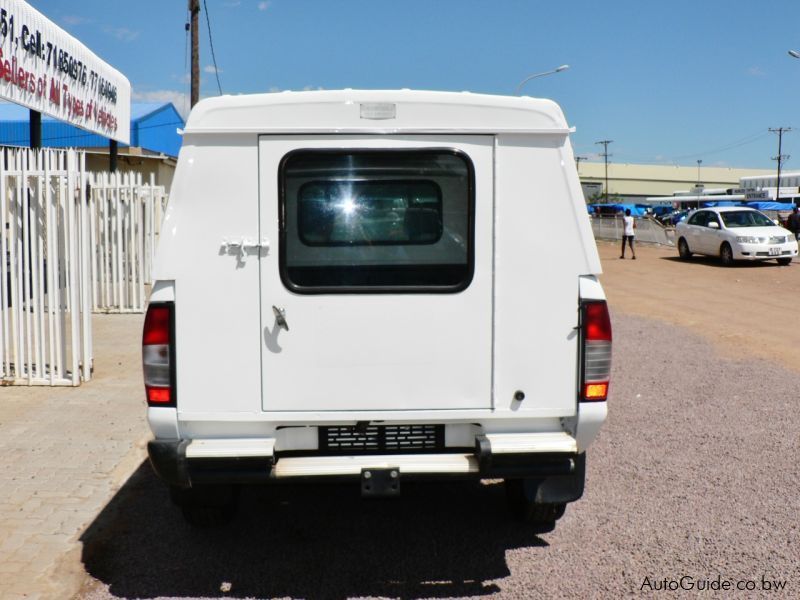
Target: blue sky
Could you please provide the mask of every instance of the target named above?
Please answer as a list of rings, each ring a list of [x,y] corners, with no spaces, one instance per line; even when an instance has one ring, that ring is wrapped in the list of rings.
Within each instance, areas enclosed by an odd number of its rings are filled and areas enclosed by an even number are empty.
[[[797,130],[784,135],[785,169],[800,170],[800,60],[789,57],[787,49],[800,49],[800,1],[794,0],[731,1],[727,0],[614,1],[458,0],[206,0],[223,93],[250,93],[283,90],[359,88],[366,89],[411,88],[514,94],[518,83],[529,75],[569,63],[570,70],[530,81],[522,93],[556,99],[577,131],[572,138],[576,153],[598,161],[596,140],[611,139],[612,162],[695,165],[700,158],[704,165],[773,168],[778,140],[768,127],[791,126]],[[186,57],[187,0],[138,0],[134,2],[30,0],[34,6],[130,78],[135,101],[172,100],[181,110],[188,90]],[[205,17],[200,14],[202,96],[217,95]]]

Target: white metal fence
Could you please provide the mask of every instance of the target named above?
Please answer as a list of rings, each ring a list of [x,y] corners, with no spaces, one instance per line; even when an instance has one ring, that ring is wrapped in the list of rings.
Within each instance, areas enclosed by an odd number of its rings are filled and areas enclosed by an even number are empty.
[[[154,185],[152,178],[150,184],[144,185],[140,174],[113,174],[104,173],[90,175],[89,213],[90,217],[89,232],[91,245],[95,252],[91,263],[92,307],[94,311],[111,312],[142,312],[145,304],[145,284],[152,284],[151,271],[156,242],[167,198],[163,187]]]
[[[650,218],[636,219],[635,237],[637,241],[674,246],[674,229],[665,227],[660,223]],[[591,220],[595,239],[602,239],[621,240],[624,229],[622,217],[616,216],[593,216]]]
[[[92,311],[117,312],[143,311],[144,285],[150,282],[150,272],[157,234],[167,197],[162,187],[142,183],[141,177],[133,174],[98,175],[86,173],[84,154],[76,151],[0,149],[0,385],[76,385],[91,379],[93,362],[91,320]]]

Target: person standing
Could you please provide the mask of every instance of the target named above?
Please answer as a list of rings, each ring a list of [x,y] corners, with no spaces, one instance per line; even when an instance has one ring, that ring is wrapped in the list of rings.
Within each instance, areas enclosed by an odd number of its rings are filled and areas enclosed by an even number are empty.
[[[623,219],[624,229],[622,240],[621,253],[620,259],[624,259],[625,255],[626,241],[631,249],[632,259],[636,259],[634,247],[634,231],[636,227],[634,217],[631,216],[631,209],[626,209]]]
[[[795,205],[792,212],[789,216],[787,220],[787,227],[794,235],[797,240],[800,240],[800,213],[798,213],[798,207]]]

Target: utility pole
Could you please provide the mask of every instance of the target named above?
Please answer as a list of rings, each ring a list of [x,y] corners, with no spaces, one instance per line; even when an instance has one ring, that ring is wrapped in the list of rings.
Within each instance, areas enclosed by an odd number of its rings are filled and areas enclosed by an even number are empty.
[[[603,140],[595,143],[604,146],[604,152],[600,155],[604,157],[605,167],[605,200],[608,204],[608,160],[609,156],[611,156],[608,152],[608,145],[614,141],[612,140]]]
[[[193,108],[195,104],[199,101],[200,81],[199,62],[199,34],[198,27],[200,7],[199,0],[189,0],[189,6],[191,26],[191,81],[190,108]]]
[[[789,158],[789,155],[782,155],[782,136],[784,132],[790,132],[793,130],[788,127],[780,127],[778,128],[770,128],[768,131],[778,133],[778,155],[771,160],[777,160],[777,170],[776,193],[775,201],[780,203],[780,180],[782,163]]]

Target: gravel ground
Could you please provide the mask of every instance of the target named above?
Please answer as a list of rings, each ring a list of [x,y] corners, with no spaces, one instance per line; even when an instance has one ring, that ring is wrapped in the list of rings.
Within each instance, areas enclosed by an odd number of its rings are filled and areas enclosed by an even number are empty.
[[[360,501],[356,486],[321,486],[245,489],[241,516],[227,529],[192,531],[169,506],[165,489],[144,464],[84,533],[84,565],[93,579],[83,588],[80,598],[143,597],[272,597],[315,598],[384,597],[612,598],[640,594],[668,579],[719,580],[758,586],[755,591],[704,592],[703,597],[800,597],[799,499],[800,479],[797,444],[800,421],[797,373],[766,362],[721,359],[711,344],[684,329],[656,321],[614,314],[615,350],[610,419],[588,456],[588,478],[585,498],[570,506],[554,532],[538,536],[507,518],[501,484],[404,486],[404,495],[396,501]],[[788,581],[784,592],[761,593],[763,577]]]

